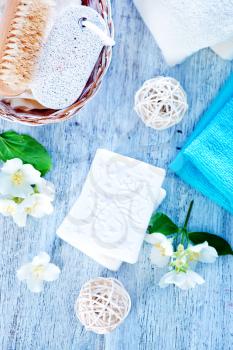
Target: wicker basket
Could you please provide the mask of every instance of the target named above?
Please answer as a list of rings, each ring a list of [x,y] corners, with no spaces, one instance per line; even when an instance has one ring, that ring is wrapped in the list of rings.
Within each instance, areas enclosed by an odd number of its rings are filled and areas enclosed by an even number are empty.
[[[111,60],[112,52],[112,47],[104,47],[101,53],[90,77],[82,93],[76,102],[71,106],[63,110],[57,110],[57,111],[49,109],[39,110],[32,110],[29,112],[23,112],[19,110],[12,109],[7,103],[0,101],[0,117],[6,120],[35,126],[49,124],[64,121],[70,118],[75,114],[95,95],[99,88],[104,75],[107,71]],[[114,29],[111,14],[111,7],[110,0],[83,0],[82,4],[93,8],[99,12],[105,20],[108,25],[111,36],[114,37]]]

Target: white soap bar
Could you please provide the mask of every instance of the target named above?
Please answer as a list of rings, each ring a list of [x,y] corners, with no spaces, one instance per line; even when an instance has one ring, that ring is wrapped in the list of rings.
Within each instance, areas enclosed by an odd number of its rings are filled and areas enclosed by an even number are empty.
[[[117,271],[120,267],[122,263],[122,261],[112,258],[111,258],[100,253],[87,244],[85,244],[85,239],[82,243],[82,252],[83,252],[91,258],[106,268],[113,271]],[[61,238],[74,247],[81,250],[80,245],[80,241],[81,240],[77,239],[77,234],[73,233],[72,226],[68,220],[65,220],[62,225],[58,230],[58,234]],[[155,204],[155,208],[156,210],[165,198],[166,196],[166,190],[162,189],[161,188],[158,200]]]
[[[71,105],[76,101],[83,91],[96,63],[104,45],[99,36],[88,28],[82,26],[82,19],[84,18],[96,25],[100,29],[105,32],[107,30],[105,22],[98,12],[87,6],[70,6],[64,10],[56,20],[41,54],[38,63],[31,87],[34,98],[40,103],[48,108],[55,109],[62,109]]]
[[[109,258],[132,263],[137,262],[139,253],[150,218],[157,202],[159,198],[161,188],[165,175],[165,170],[134,159],[117,154],[100,148],[97,152],[79,198],[58,230],[57,233],[60,237],[74,245],[89,256],[94,252],[100,256],[111,257]]]

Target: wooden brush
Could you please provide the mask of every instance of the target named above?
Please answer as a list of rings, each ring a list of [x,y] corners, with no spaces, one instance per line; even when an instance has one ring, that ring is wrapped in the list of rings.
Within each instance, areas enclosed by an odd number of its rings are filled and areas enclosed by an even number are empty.
[[[9,96],[15,96],[20,94],[25,91],[32,78],[36,62],[39,55],[45,34],[51,10],[54,5],[54,0],[9,0],[6,5],[5,18],[2,25],[2,34],[0,40],[0,95]]]

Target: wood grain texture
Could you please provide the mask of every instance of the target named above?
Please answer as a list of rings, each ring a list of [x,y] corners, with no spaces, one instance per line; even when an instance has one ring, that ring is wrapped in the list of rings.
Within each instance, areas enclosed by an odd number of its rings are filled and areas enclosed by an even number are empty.
[[[58,226],[78,196],[96,149],[102,147],[166,168],[194,128],[202,112],[208,105],[233,68],[233,64],[220,59],[209,49],[203,50],[176,67],[170,68],[166,65],[157,46],[139,16],[130,0],[113,0],[113,12],[115,23],[117,44],[114,51],[112,64],[99,93],[74,119],[62,124],[36,128],[31,128],[0,121],[1,130],[13,129],[20,132],[29,133],[43,143],[49,150],[53,159],[54,167],[49,176],[57,187],[56,210],[53,216],[37,221],[30,220],[25,229],[19,229],[7,219],[0,218],[1,233],[0,238],[0,350],[172,350],[229,350],[233,348],[233,292],[232,257],[221,258],[213,265],[199,265],[196,270],[207,280],[205,284],[191,291],[185,292],[172,288],[161,290],[157,285],[159,278],[163,272],[151,267],[149,260],[150,247],[145,245],[142,250],[139,262],[135,265],[124,264],[118,273],[111,273],[56,237],[55,233]],[[126,287],[132,298],[132,311],[123,325],[110,335],[100,336],[86,332],[76,319],[73,310],[74,302],[83,283],[90,278],[99,276],[113,276],[120,279]],[[144,81],[159,74],[173,76],[179,80],[188,94],[190,109],[184,120],[176,127],[164,132],[157,132],[144,126],[133,111],[134,94]],[[186,185],[168,171],[165,185],[168,195],[161,208],[178,221],[183,221],[185,211],[191,199],[195,199],[192,223],[192,229],[207,230],[225,237],[233,246],[233,217]],[[52,256],[52,261],[61,267],[62,271],[59,281],[46,285],[44,294],[34,296],[15,277],[16,269],[42,250],[46,251]]]

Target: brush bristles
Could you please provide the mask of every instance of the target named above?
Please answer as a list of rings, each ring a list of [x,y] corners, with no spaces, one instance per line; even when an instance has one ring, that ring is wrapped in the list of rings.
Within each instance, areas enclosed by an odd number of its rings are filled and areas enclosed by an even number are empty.
[[[11,20],[7,36],[5,42],[0,64],[0,80],[13,92],[21,93],[26,89],[32,78],[36,61],[39,55],[43,41],[50,11],[54,4],[54,0],[20,0],[16,9],[14,18]]]

